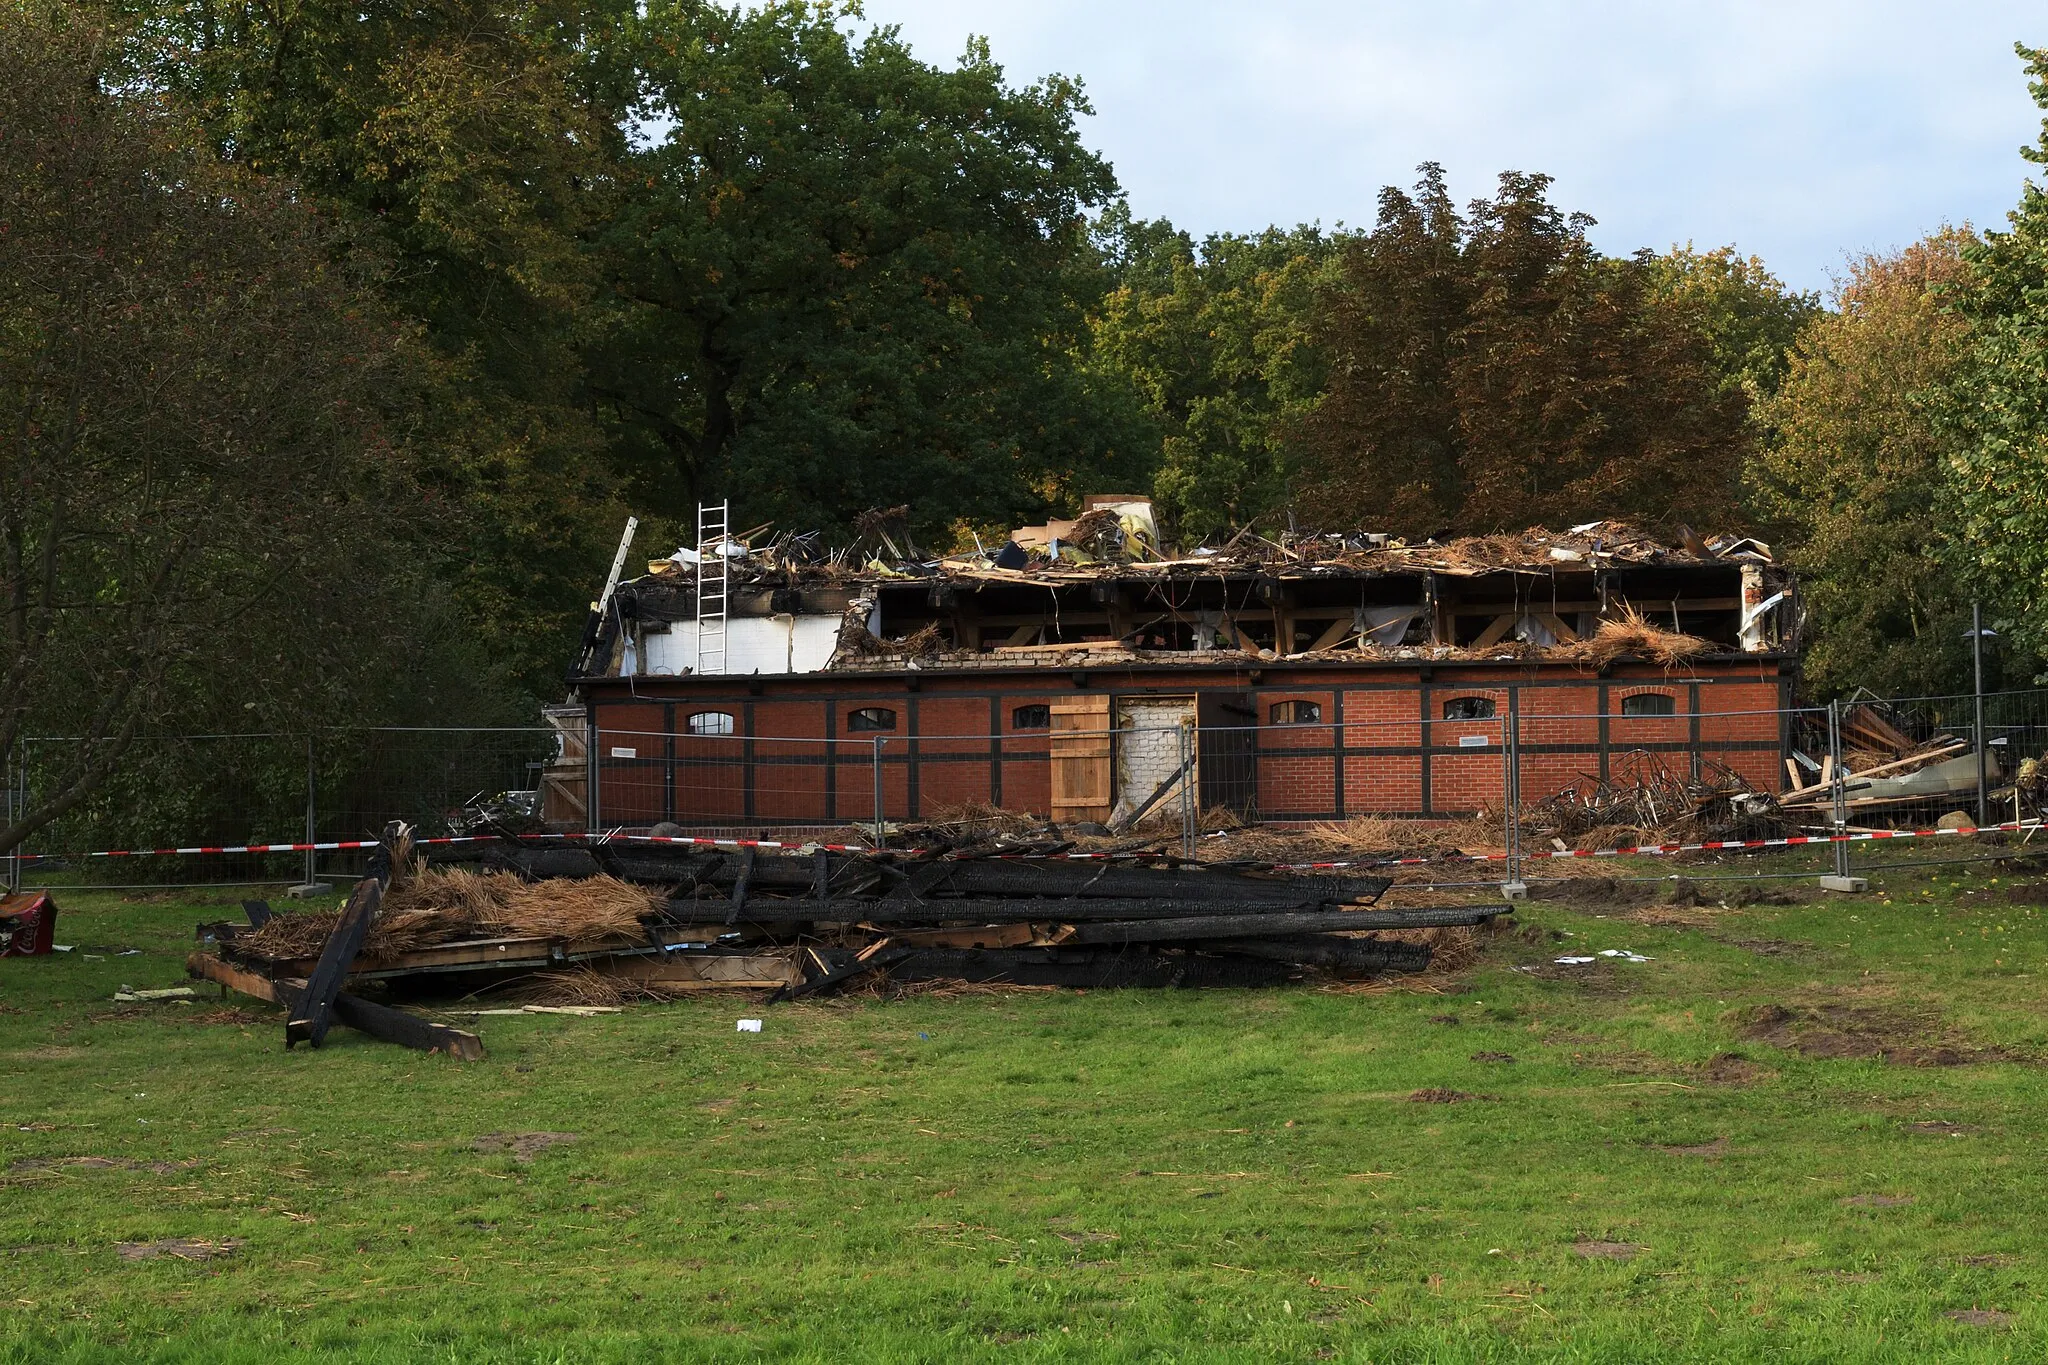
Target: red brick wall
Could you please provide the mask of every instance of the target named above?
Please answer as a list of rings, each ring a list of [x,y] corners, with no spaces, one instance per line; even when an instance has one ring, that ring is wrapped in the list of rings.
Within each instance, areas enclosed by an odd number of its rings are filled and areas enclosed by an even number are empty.
[[[1502,802],[1502,746],[1512,687],[1518,716],[1524,801],[1610,770],[1641,746],[1676,768],[1689,768],[1696,751],[1773,790],[1783,784],[1778,708],[1789,676],[1775,659],[1703,662],[1687,674],[1623,665],[1606,679],[1547,665],[1376,668],[1361,666],[1089,670],[1083,677],[1088,692],[1175,695],[1210,687],[1250,694],[1256,718],[1258,814],[1267,819],[1322,819],[1348,814],[1451,815]],[[645,824],[668,817],[686,824],[835,824],[872,818],[873,733],[848,731],[852,711],[872,705],[896,711],[897,729],[884,732],[884,814],[891,819],[927,818],[942,809],[980,801],[1044,814],[1049,798],[1048,732],[1015,727],[1017,707],[1050,704],[1078,692],[1072,672],[1033,669],[952,674],[654,679],[592,685],[602,733],[601,815],[606,824]],[[731,737],[689,736],[686,717],[698,710],[722,710],[736,717]],[[1488,696],[1498,712],[1492,719],[1444,721],[1444,701],[1461,696]],[[1645,690],[1672,696],[1673,716],[1623,717],[1623,698]],[[1321,708],[1316,724],[1271,726],[1273,704],[1299,700]],[[636,751],[632,759],[610,756],[614,747]]]

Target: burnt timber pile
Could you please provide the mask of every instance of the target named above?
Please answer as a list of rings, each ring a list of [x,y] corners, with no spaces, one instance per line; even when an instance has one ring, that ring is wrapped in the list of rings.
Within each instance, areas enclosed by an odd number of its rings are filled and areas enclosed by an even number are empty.
[[[187,963],[194,974],[289,1006],[288,1041],[319,1042],[330,1018],[396,1041],[466,1056],[482,1054],[475,1036],[442,1029],[343,990],[371,986],[441,996],[520,986],[540,976],[578,971],[618,983],[623,998],[667,996],[705,990],[773,991],[772,1000],[794,999],[879,982],[961,981],[1086,988],[1273,985],[1314,976],[1354,979],[1428,968],[1431,946],[1386,935],[1481,925],[1511,909],[1505,905],[1375,908],[1391,879],[1207,867],[1159,859],[993,856],[687,848],[630,842],[564,849],[509,838],[418,864],[389,897],[430,901],[448,886],[509,886],[526,916],[480,920],[447,911],[397,909],[378,920],[396,859],[383,849],[339,916],[277,915],[261,902],[247,903],[250,923],[201,925],[210,946]],[[551,900],[587,905],[606,886],[625,910],[572,925],[546,912]],[[420,1025],[408,1033],[376,1012]],[[541,922],[553,932],[530,932],[520,925]],[[302,921],[313,937],[286,932]]]

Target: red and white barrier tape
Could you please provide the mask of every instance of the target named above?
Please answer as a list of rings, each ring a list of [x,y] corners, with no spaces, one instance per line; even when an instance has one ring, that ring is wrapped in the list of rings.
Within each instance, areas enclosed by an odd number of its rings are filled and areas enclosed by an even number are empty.
[[[97,851],[74,854],[24,854],[29,859],[56,857],[114,858],[186,855],[251,854],[368,849],[377,847],[380,841],[373,839],[210,846],[195,846]],[[867,846],[755,839],[580,833],[518,834],[517,839],[601,843],[624,842],[774,849],[820,848],[838,852],[871,852]],[[503,835],[445,836],[416,839],[417,846],[435,846],[498,841],[505,836]]]
[[[1879,830],[1752,840],[1728,840],[1630,846],[1596,850],[1543,850],[1523,855],[1528,860],[1597,858],[1627,856],[1659,856],[1698,851],[1727,851],[2024,831],[2031,833],[2045,827],[2039,819],[1979,827]],[[517,835],[520,840],[595,843],[638,843],[760,849],[820,849],[836,852],[861,853],[875,851],[864,845],[718,837],[571,833]],[[367,849],[377,847],[379,840],[353,840],[94,851],[75,855],[26,854],[27,859],[67,856],[94,858],[275,853]],[[1507,861],[1506,853],[1437,854],[1426,857],[1271,864],[1278,870],[1322,870],[1367,869],[1447,863]],[[425,837],[416,844],[437,846],[498,841],[506,836],[491,835]],[[1124,855],[1092,852],[1053,855],[1068,860],[1105,860]]]

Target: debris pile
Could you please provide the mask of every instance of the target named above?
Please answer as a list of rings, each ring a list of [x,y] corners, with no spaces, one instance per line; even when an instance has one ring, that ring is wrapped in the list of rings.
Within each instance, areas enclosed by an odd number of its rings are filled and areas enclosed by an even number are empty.
[[[1839,774],[1846,810],[1859,821],[1887,817],[1916,820],[1930,808],[1946,809],[1959,800],[1974,797],[1982,764],[1984,784],[1996,792],[2005,782],[1996,756],[1974,754],[1969,740],[1899,714],[1880,700],[1858,700],[1838,711],[1844,770]],[[1825,721],[1809,725],[1810,745],[1823,754],[1817,762],[1799,751],[1786,762],[1793,786],[1779,797],[1783,808],[1805,822],[1821,822],[1832,816],[1837,778],[1834,762],[1826,752]]]
[[[346,993],[343,984],[503,986],[531,996],[537,986],[590,1006],[711,989],[771,990],[786,1000],[883,979],[1077,987],[1267,985],[1318,975],[1353,978],[1426,969],[1433,949],[1418,932],[1480,925],[1510,911],[1505,904],[1374,908],[1391,879],[1181,864],[1157,855],[1076,859],[1035,853],[980,855],[952,850],[859,853],[817,847],[796,854],[625,841],[577,849],[512,840],[451,850],[439,866],[414,864],[402,836],[394,833],[339,914],[276,914],[263,902],[245,902],[250,923],[201,925],[213,948],[188,960],[192,973],[289,1006],[288,1041],[320,1042],[331,1019],[410,1045],[480,1056],[481,1040]]]
[[[1519,817],[1525,835],[1550,839],[1558,848],[1588,849],[1635,843],[1765,839],[1784,836],[1792,826],[1773,795],[1755,790],[1739,773],[1711,759],[1701,759],[1697,771],[1676,769],[1659,753],[1637,750],[1617,758],[1606,778],[1590,775],[1551,796],[1526,806]]]

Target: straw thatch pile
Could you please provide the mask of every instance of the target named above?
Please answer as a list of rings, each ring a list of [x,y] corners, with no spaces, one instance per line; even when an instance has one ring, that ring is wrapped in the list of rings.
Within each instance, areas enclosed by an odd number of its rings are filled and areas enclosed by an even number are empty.
[[[1629,656],[1673,668],[1716,650],[1712,643],[1698,637],[1658,627],[1634,606],[1627,606],[1619,617],[1602,621],[1595,635],[1553,648],[1550,654],[1587,668],[1603,667]]]
[[[363,956],[383,960],[438,944],[478,937],[540,937],[582,940],[641,934],[641,918],[657,909],[665,898],[660,891],[607,876],[527,882],[510,873],[453,868],[428,870],[416,867],[388,892],[364,939]],[[316,956],[332,931],[339,912],[277,914],[261,928],[238,939],[240,945],[267,957],[290,958]]]

